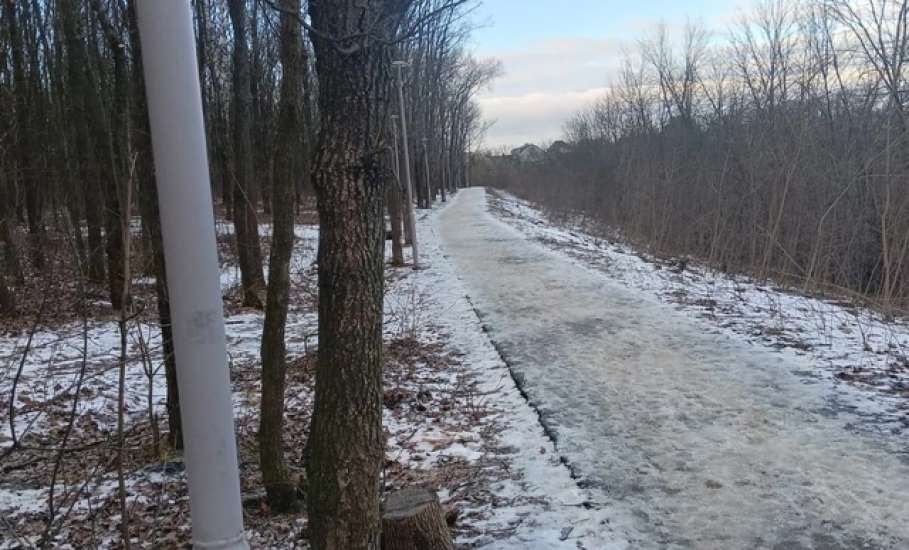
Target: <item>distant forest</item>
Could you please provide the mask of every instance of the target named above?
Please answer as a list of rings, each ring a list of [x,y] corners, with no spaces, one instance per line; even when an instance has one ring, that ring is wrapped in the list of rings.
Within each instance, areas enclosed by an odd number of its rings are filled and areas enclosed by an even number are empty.
[[[549,209],[555,215],[573,217],[635,243],[658,255],[694,257],[724,271],[738,272],[860,300],[888,311],[909,307],[909,133],[907,127],[909,36],[909,2],[894,0],[829,0],[786,2],[764,1],[722,36],[691,24],[680,34],[661,27],[639,41],[626,56],[622,69],[606,95],[565,123],[565,139],[535,163],[489,157],[478,163],[474,182],[504,187]]]

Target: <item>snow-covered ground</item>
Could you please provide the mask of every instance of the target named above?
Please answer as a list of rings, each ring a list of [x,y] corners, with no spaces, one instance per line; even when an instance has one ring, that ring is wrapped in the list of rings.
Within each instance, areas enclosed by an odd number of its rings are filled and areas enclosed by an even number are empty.
[[[461,541],[497,549],[514,549],[585,548],[591,550],[625,549],[627,541],[611,530],[612,510],[595,502],[594,494],[576,484],[541,426],[537,414],[528,404],[517,388],[506,365],[492,344],[469,300],[459,273],[446,256],[447,251],[441,244],[440,234],[447,211],[458,206],[456,197],[454,204],[420,220],[418,231],[428,269],[410,275],[422,289],[426,289],[430,298],[425,311],[453,348],[463,355],[462,361],[480,383],[480,393],[486,405],[494,410],[497,433],[487,434],[486,449],[504,457],[504,467],[514,469],[514,475],[501,480],[493,486],[495,506],[485,502],[479,505],[479,512],[492,513],[477,524],[485,533],[473,540]],[[497,539],[496,533],[500,533],[505,537]]]
[[[572,471],[611,520],[599,532],[615,540],[628,539],[631,548],[766,549],[909,548],[905,495],[909,493],[905,396],[899,393],[905,378],[899,362],[908,343],[906,327],[836,304],[807,298],[740,279],[712,275],[698,268],[673,271],[637,256],[627,247],[550,225],[539,212],[510,197],[492,202],[511,226],[489,214],[484,189],[466,189],[439,218],[441,240],[487,328],[536,408]],[[857,383],[851,378],[867,371],[886,376],[885,382]]]
[[[388,435],[386,482],[390,490],[403,483],[426,483],[439,491],[444,504],[459,511],[456,532],[463,547],[516,548],[621,548],[625,546],[609,532],[610,514],[574,482],[540,425],[535,411],[524,401],[478,319],[455,272],[438,245],[438,210],[420,215],[419,233],[428,269],[415,272],[406,268],[390,270],[386,299],[386,340],[389,344],[385,404],[385,424]],[[100,454],[67,454],[55,491],[58,511],[70,513],[56,538],[58,547],[115,547],[117,522],[115,473],[103,459],[116,422],[117,370],[119,335],[114,320],[97,320],[86,323],[68,323],[38,330],[29,343],[28,333],[0,338],[0,401],[7,402],[19,369],[13,426],[27,446],[55,449],[69,416],[84,361],[85,367],[69,446],[97,445]],[[145,523],[133,544],[139,547],[185,544],[188,536],[187,500],[182,467],[169,456],[139,464],[129,472],[127,482],[135,523],[140,515]],[[44,475],[54,453],[45,451],[34,476],[26,475],[34,465],[14,452],[1,464],[17,474],[0,478],[0,549],[35,543],[47,517],[48,483]],[[258,400],[257,366],[263,314],[228,306],[226,324],[241,456],[247,450],[243,443],[254,441]],[[159,332],[152,321],[131,322],[126,387],[128,425],[138,428],[131,445],[148,443],[144,427],[149,401],[156,414],[163,414],[165,391]],[[287,548],[306,547],[299,537],[306,524],[292,518],[276,518],[255,509],[247,514],[248,534],[255,547]],[[317,345],[317,317],[300,289],[288,320],[288,352],[292,360],[301,359]],[[305,363],[294,363],[290,370],[287,439],[304,433],[311,400],[312,377]],[[318,227],[298,226],[292,269],[294,285],[312,284]],[[229,258],[221,265],[224,294],[235,293],[240,274]],[[252,457],[240,456],[244,490],[254,490],[256,465]],[[12,443],[9,417],[5,409],[0,415],[0,454]],[[303,445],[295,441],[289,459],[293,467]],[[219,235],[231,234],[231,225],[218,223]]]
[[[808,376],[817,377],[833,385],[838,407],[854,411],[859,417],[851,428],[898,435],[909,430],[909,322],[905,319],[886,319],[875,311],[835,298],[823,299],[738,275],[718,273],[688,260],[681,271],[679,261],[665,261],[650,256],[616,239],[608,239],[586,232],[583,222],[562,224],[552,223],[544,212],[525,201],[501,191],[491,191],[488,195],[490,210],[500,219],[534,240],[567,256],[576,265],[595,270],[628,287],[642,291],[664,303],[669,303],[758,344],[792,352],[810,359],[813,371]]]
[[[908,548],[905,495],[909,493],[906,392],[909,327],[846,304],[810,298],[740,277],[718,275],[690,263],[682,270],[635,252],[631,247],[550,223],[542,212],[513,197],[470,189],[458,194],[452,203],[419,215],[419,234],[427,270],[389,269],[386,297],[386,484],[389,490],[414,482],[438,489],[444,505],[459,511],[455,529],[462,548],[526,549],[749,548]],[[119,336],[113,320],[53,325],[34,334],[17,389],[15,429],[33,447],[55,447],[66,423],[84,357],[86,366],[71,443],[105,445],[114,427]],[[287,332],[291,368],[288,393],[288,438],[304,438],[311,398],[311,352],[319,342],[312,298],[317,227],[300,225],[292,268],[296,290]],[[111,547],[116,541],[116,482],[109,464],[69,454],[57,489],[59,502],[72,506],[71,518],[58,537],[59,545]],[[181,466],[169,456],[137,465],[127,477],[133,511],[152,518],[133,542],[137,547],[186,543],[188,535],[187,499]],[[254,447],[258,400],[258,360],[262,315],[229,304],[226,322],[245,492],[257,488]],[[31,466],[15,452],[0,464],[0,548],[13,548],[41,532],[49,487],[23,475]],[[142,429],[149,397],[156,412],[163,413],[164,386],[159,335],[153,322],[132,322],[126,404],[136,444],[148,440]],[[250,509],[247,514],[248,534],[255,547],[300,548],[305,522]],[[28,335],[0,337],[0,401],[6,403]],[[240,273],[228,257],[221,267],[225,295],[235,294]],[[10,443],[10,424],[6,407],[0,414],[0,454]],[[299,466],[301,444],[288,447],[291,465]],[[151,385],[142,365],[145,347],[152,366]],[[218,234],[229,235],[232,226],[220,223]],[[85,471],[72,475],[77,462]]]
[[[32,335],[25,331],[18,335],[0,338],[0,399],[7,404],[12,384],[21,368],[16,387],[17,406],[13,423],[17,436],[43,434],[56,427],[63,418],[47,418],[54,410],[44,406],[52,402],[60,415],[68,417],[71,395],[79,381],[83,360],[86,368],[76,413],[90,415],[95,427],[115,424],[117,388],[117,372],[120,353],[120,337],[118,325],[115,319],[89,320],[84,323],[69,323],[38,330]],[[156,411],[161,414],[166,391],[162,361],[160,332],[155,321],[129,322],[128,363],[126,382],[126,409],[138,417],[145,413],[150,396]],[[225,318],[230,361],[247,361],[258,359],[263,315],[259,312],[238,312]],[[289,355],[299,355],[315,341],[317,318],[311,313],[300,308],[293,308],[288,317],[287,340]],[[291,269],[295,281],[302,279],[315,258],[318,227],[299,225],[295,230],[297,238]],[[239,271],[235,266],[223,265],[221,280],[223,291],[227,294],[239,284]],[[8,410],[4,410],[0,427],[0,445],[8,444],[12,436]],[[231,233],[231,225],[218,224],[219,232]],[[260,231],[268,235],[271,227],[263,226]],[[152,284],[147,279],[139,283]]]

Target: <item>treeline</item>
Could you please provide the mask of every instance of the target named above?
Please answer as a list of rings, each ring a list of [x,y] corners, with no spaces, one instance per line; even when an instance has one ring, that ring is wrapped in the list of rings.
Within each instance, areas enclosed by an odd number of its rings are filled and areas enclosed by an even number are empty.
[[[575,115],[564,127],[570,147],[555,148],[543,164],[496,163],[491,176],[506,186],[557,211],[580,214],[620,232],[622,236],[660,255],[691,255],[722,269],[861,298],[886,309],[909,306],[909,149],[906,106],[909,96],[906,67],[909,56],[908,2],[901,0],[775,1],[764,2],[732,28],[719,46],[704,29],[690,25],[682,36],[672,37],[664,27],[637,43],[610,91],[592,106]]]

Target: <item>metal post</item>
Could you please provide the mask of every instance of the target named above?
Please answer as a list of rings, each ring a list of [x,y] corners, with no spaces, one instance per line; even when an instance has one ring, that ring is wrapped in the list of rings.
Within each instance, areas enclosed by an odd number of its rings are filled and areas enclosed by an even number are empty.
[[[400,117],[397,115],[391,115],[394,146],[394,167],[396,179],[396,184],[401,188],[401,177],[399,153],[397,124]],[[411,229],[411,225],[409,219],[412,212],[411,208],[407,207],[402,214],[405,218],[404,245],[412,245],[413,238],[410,233]]]
[[[185,446],[185,459],[192,517],[192,534],[194,548],[239,550],[249,549],[244,530],[230,385],[209,172],[191,8],[188,0],[139,0],[137,6],[162,225]]]
[[[394,145],[393,143],[394,153],[394,169],[397,180],[398,185],[401,186],[400,175],[400,166],[399,157],[398,138],[397,127],[399,116],[397,115],[391,115],[392,122],[392,126]]]
[[[468,189],[471,185],[470,180],[470,165],[471,167],[470,158],[470,152],[469,150],[465,152],[465,169],[463,186]]]
[[[465,157],[465,166],[464,187],[467,188],[471,187],[470,177],[471,159],[470,146],[471,148],[470,138],[468,133],[466,146]]]
[[[425,190],[427,199],[426,208],[431,209],[434,198],[430,182],[429,162],[428,153],[428,143],[429,139],[426,137],[422,138],[425,176]]]
[[[410,230],[413,261],[413,265],[414,269],[419,269],[420,265],[419,261],[418,244],[415,223],[415,215],[413,205],[413,191],[409,150],[408,135],[403,86],[403,68],[409,65],[406,61],[395,61],[392,65],[398,68],[398,90],[401,126],[402,126],[403,145],[404,155],[404,170],[408,210],[408,226]]]

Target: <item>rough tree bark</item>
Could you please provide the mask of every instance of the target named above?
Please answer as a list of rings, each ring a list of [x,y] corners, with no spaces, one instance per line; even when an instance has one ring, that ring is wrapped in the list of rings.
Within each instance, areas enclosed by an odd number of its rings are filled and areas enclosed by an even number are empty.
[[[297,506],[296,485],[287,471],[283,450],[284,401],[286,365],[285,328],[288,309],[290,278],[289,270],[294,240],[294,201],[301,146],[301,103],[303,50],[300,25],[294,14],[300,14],[300,0],[280,0],[281,11],[280,51],[282,70],[279,123],[275,161],[275,176],[271,190],[273,222],[273,239],[271,247],[265,317],[261,347],[262,369],[262,393],[259,436],[261,471],[269,505],[274,511],[283,512],[294,510]]]
[[[391,177],[387,170],[385,132],[388,127],[388,107],[391,89],[389,41],[394,31],[392,21],[402,3],[380,0],[310,0],[311,25],[320,31],[312,34],[320,92],[321,133],[314,161],[314,181],[320,218],[319,265],[319,346],[314,408],[307,460],[309,514],[312,546],[318,550],[375,550],[380,545],[380,473],[384,452],[381,405],[384,238],[384,194]],[[341,41],[331,37],[359,37]]]
[[[403,246],[402,247],[403,235],[403,217],[402,213],[403,205],[403,194],[397,179],[388,186],[387,200],[391,229],[392,255],[392,266],[399,267],[404,265]]]
[[[247,22],[246,0],[228,0],[229,13],[234,32],[233,67],[233,136],[234,188],[233,207],[235,232],[244,298],[243,302],[246,307],[262,308],[262,293],[265,288],[262,266],[262,260],[254,198],[251,193],[254,180],[254,166],[251,139],[251,94],[249,49],[247,43]]]
[[[382,550],[454,550],[451,534],[446,523],[445,513],[436,494],[426,489],[412,487],[388,495],[384,506],[382,526]]]

